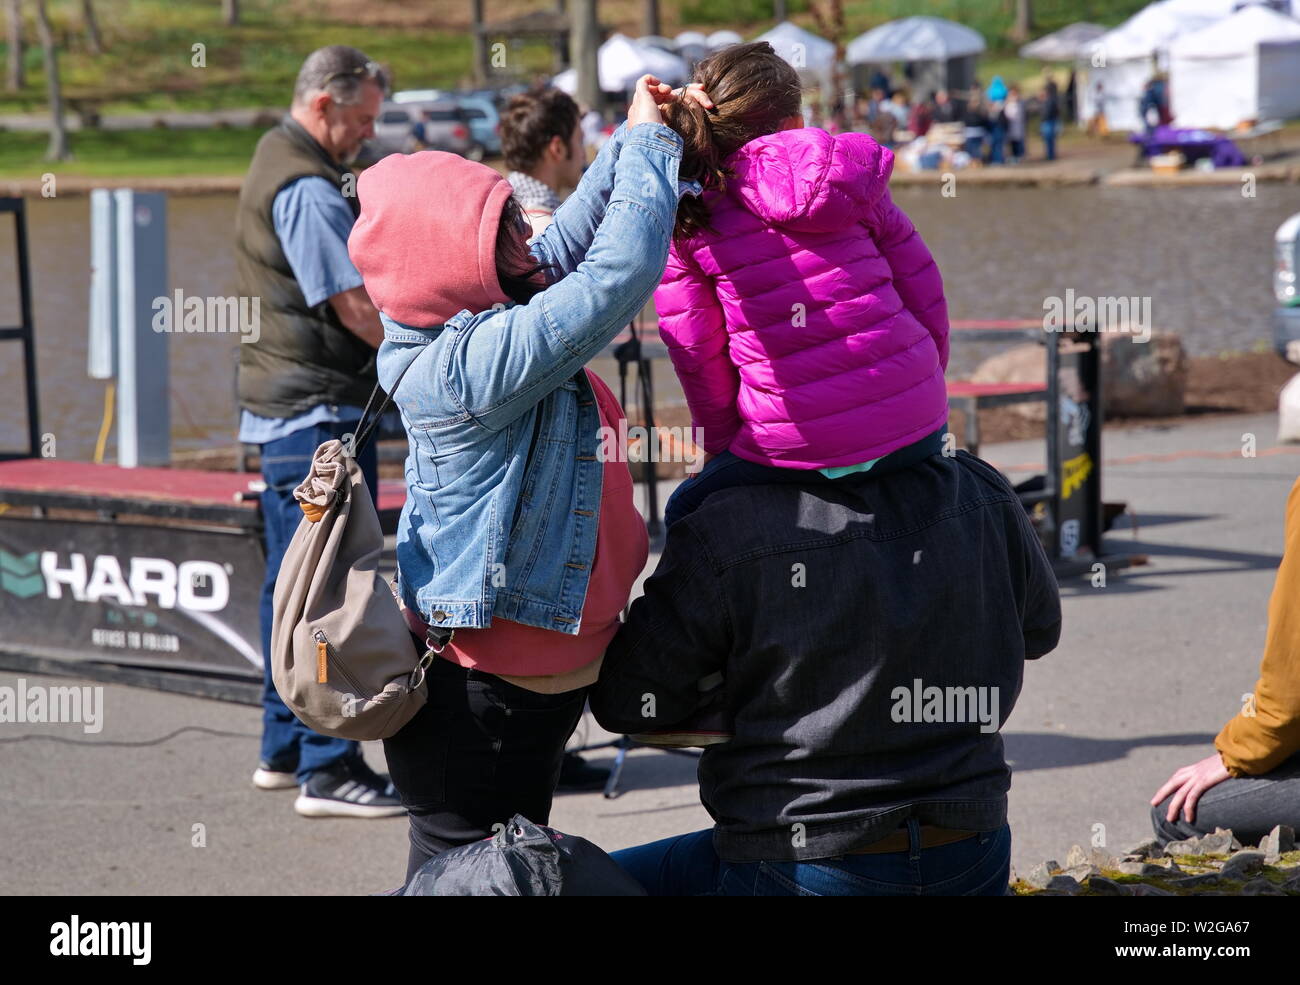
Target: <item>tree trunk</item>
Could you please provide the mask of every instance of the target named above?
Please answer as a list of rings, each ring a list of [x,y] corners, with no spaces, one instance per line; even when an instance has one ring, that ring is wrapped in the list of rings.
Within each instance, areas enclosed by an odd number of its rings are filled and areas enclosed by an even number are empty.
[[[489,73],[489,63],[487,37],[483,32],[484,24],[484,0],[471,0],[472,59],[472,68],[474,83],[478,86],[486,85]]]
[[[227,26],[237,26],[239,22],[239,0],[223,0],[223,23]]]
[[[780,23],[788,20],[787,11],[787,7],[786,0],[774,0],[774,18],[776,22]]]
[[[845,46],[843,42],[844,21],[843,0],[822,0],[812,6],[814,21],[821,35],[834,43],[835,47],[834,59],[829,76],[829,92],[824,92],[822,101],[827,124],[834,105],[843,97],[842,77],[840,67],[845,55]]]
[[[660,14],[658,0],[644,0],[645,8],[644,35],[660,35]]]
[[[92,54],[99,55],[103,53],[102,37],[99,30],[92,0],[82,0],[83,19],[87,36],[88,48]]]
[[[571,40],[570,49],[577,75],[576,101],[581,105],[599,111],[603,108],[603,98],[601,93],[598,72],[598,26],[595,0],[573,0],[571,7]]]
[[[1011,39],[1017,42],[1023,42],[1029,40],[1033,27],[1032,0],[1016,0],[1015,20],[1012,28]]]
[[[51,118],[50,139],[45,160],[56,161],[66,160],[70,157],[55,42],[46,7],[46,0],[36,0],[37,25],[43,52],[43,61]]]
[[[21,0],[7,0],[8,25],[7,40],[8,48],[6,82],[6,88],[10,91],[20,91],[25,84],[24,59],[24,48]]]

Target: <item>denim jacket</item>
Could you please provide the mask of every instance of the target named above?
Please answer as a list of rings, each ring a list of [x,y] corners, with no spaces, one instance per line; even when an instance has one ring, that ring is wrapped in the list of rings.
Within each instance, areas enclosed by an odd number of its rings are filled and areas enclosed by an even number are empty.
[[[597,456],[599,415],[593,391],[582,369],[640,312],[662,277],[680,190],[681,137],[663,124],[622,125],[608,141],[574,192],[531,248],[538,261],[552,265],[552,284],[525,305],[508,304],[481,312],[461,311],[441,327],[408,326],[382,315],[385,337],[376,357],[380,382],[389,393],[402,370],[409,369],[393,394],[410,441],[405,469],[408,494],[397,532],[397,554],[401,598],[435,628],[486,627],[497,617],[569,634],[577,634],[596,545],[603,470]]]

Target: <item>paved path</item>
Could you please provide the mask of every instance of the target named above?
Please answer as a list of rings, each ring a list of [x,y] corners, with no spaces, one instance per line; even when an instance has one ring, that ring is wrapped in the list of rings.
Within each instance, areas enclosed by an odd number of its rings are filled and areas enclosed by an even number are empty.
[[[1283,506],[1300,467],[1300,447],[1274,450],[1275,416],[1261,415],[1106,433],[1104,497],[1129,502],[1137,519],[1111,535],[1111,549],[1142,552],[1151,564],[1112,574],[1105,589],[1081,580],[1064,585],[1065,628],[1060,649],[1028,667],[1022,693],[1004,735],[1015,772],[1011,794],[1014,863],[1022,871],[1103,829],[1107,845],[1118,848],[1149,835],[1146,800],[1174,769],[1209,754],[1213,737],[1254,684],[1264,638],[1267,602],[1281,548]],[[405,867],[405,821],[301,820],[291,811],[293,792],[258,792],[247,782],[257,755],[260,710],[118,686],[105,686],[106,727],[93,736],[74,726],[0,725],[5,797],[0,798],[0,891],[11,893],[370,893],[399,884]],[[706,826],[689,759],[643,750],[632,753],[625,776],[626,794],[612,801],[591,793],[557,797],[551,823],[613,849]],[[986,445],[986,458],[1005,468],[1042,462],[1041,443]],[[1255,434],[1259,455],[1242,458],[1243,434]],[[382,748],[372,743],[366,755],[382,769]],[[13,686],[19,675],[2,672],[0,685]],[[587,742],[603,735],[586,719]],[[204,834],[207,847],[194,847],[197,830]]]

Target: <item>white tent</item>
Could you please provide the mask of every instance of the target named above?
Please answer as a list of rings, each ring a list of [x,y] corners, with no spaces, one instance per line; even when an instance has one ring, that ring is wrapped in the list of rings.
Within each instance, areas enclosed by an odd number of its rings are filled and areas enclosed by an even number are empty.
[[[805,78],[820,82],[827,81],[834,65],[835,57],[835,44],[817,36],[786,20],[753,40],[769,42],[777,54],[789,63]]]
[[[1084,46],[1094,41],[1106,33],[1107,29],[1099,25],[1086,22],[1078,22],[1041,37],[1019,48],[1020,57],[1044,61],[1063,62],[1074,61],[1080,54]]]
[[[914,16],[886,23],[859,36],[849,43],[846,49],[846,60],[851,64],[927,61],[944,61],[984,52],[986,45],[980,32],[949,20],[927,16]]]
[[[1246,120],[1286,119],[1300,116],[1300,22],[1262,6],[1250,6],[1205,29],[1177,38],[1170,46],[1170,83],[1173,115],[1177,126],[1229,129]]]
[[[741,35],[734,31],[724,29],[713,32],[707,37],[707,45],[710,51],[715,51],[721,48],[734,44],[742,43],[743,39]]]
[[[601,91],[613,93],[623,93],[631,90],[642,75],[648,73],[655,75],[660,81],[675,85],[689,81],[689,67],[680,57],[650,45],[644,45],[622,34],[613,34],[598,50],[598,71]],[[577,89],[576,69],[568,68],[551,79],[554,86],[572,95]]]
[[[1091,119],[1099,108],[1104,111],[1110,129],[1137,130],[1143,126],[1138,107],[1144,87],[1153,74],[1167,68],[1169,44],[1176,38],[1208,27],[1228,17],[1241,0],[1158,0],[1091,44],[1085,45],[1079,56],[1078,67],[1083,76],[1077,84],[1078,115],[1080,120]]]

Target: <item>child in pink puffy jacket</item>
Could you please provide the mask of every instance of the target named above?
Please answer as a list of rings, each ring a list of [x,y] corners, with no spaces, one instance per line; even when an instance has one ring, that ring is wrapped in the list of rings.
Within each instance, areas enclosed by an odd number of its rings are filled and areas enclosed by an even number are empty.
[[[713,104],[708,110],[688,101],[665,116],[686,142],[680,180],[699,180],[706,192],[681,200],[665,276],[654,297],[661,330],[709,459],[701,473],[683,483],[667,505],[665,520],[671,524],[720,488],[751,483],[826,481],[868,471],[875,475],[909,466],[940,451],[948,414],[944,375],[948,360],[948,322],[942,280],[931,255],[908,218],[892,201],[887,188],[894,155],[867,135],[802,127],[799,76],[764,42],[729,46],[700,63],[694,76]]]

